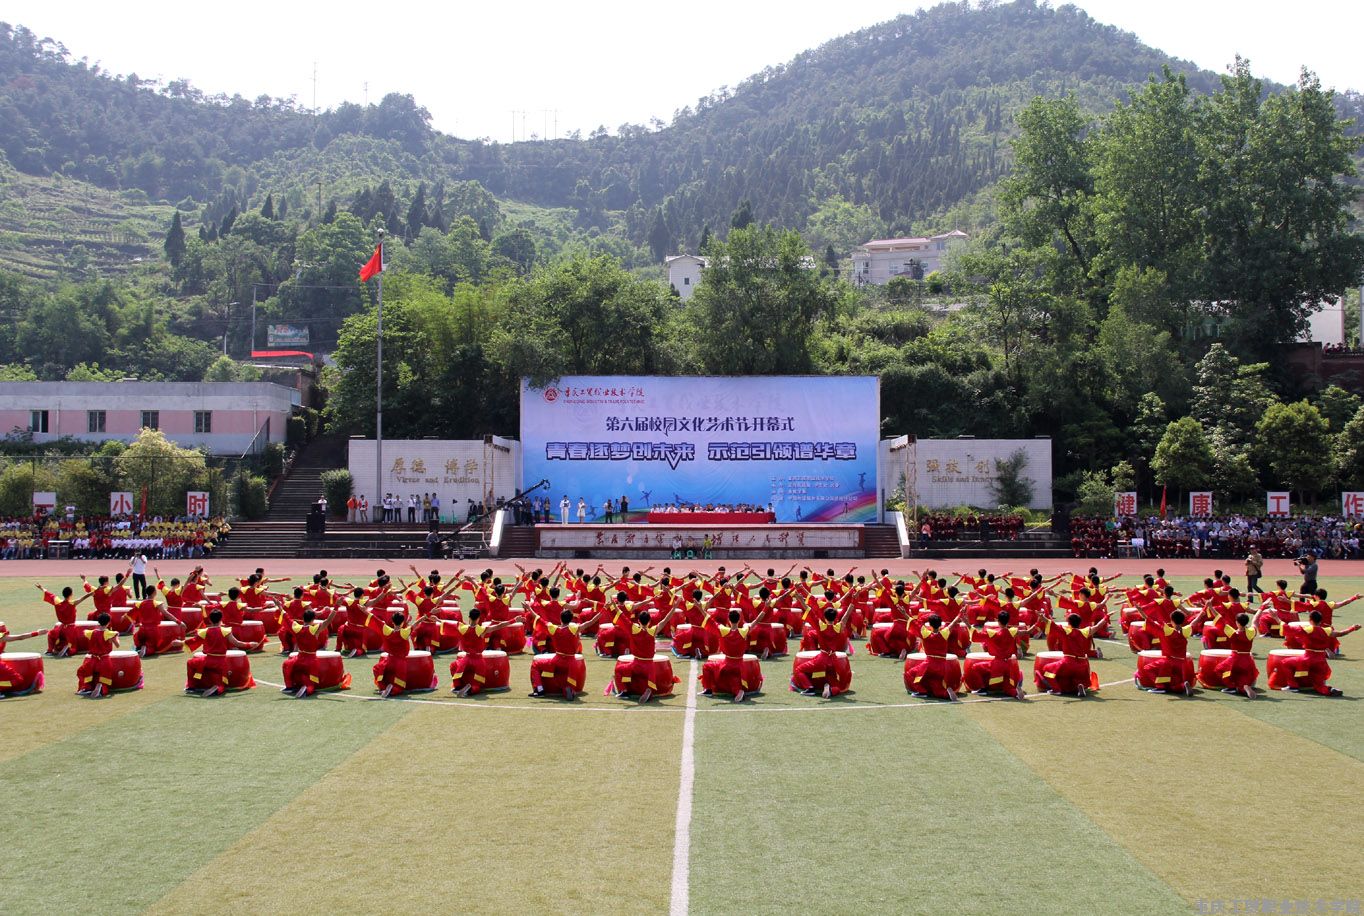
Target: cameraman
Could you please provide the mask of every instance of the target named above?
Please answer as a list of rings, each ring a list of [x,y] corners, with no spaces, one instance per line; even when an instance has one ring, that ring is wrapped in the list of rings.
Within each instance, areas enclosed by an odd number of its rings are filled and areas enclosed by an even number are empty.
[[[1300,594],[1314,594],[1317,589],[1318,566],[1317,559],[1314,553],[1308,552],[1294,562],[1300,570],[1303,578]]]

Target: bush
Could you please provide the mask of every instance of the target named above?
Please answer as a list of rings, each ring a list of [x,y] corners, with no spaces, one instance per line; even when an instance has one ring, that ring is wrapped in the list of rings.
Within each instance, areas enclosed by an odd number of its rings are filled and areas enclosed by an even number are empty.
[[[308,421],[304,416],[296,414],[288,418],[286,426],[286,442],[289,448],[294,449],[302,447],[308,441]]]
[[[267,480],[272,480],[278,477],[283,473],[285,457],[285,447],[283,443],[276,442],[267,444],[262,455],[262,470]]]
[[[324,472],[321,476],[321,481],[331,514],[343,517],[346,513],[346,504],[353,492],[353,478],[348,469],[338,469]]]
[[[234,488],[238,516],[250,520],[262,519],[268,511],[267,485],[264,477],[242,471],[236,476]]]

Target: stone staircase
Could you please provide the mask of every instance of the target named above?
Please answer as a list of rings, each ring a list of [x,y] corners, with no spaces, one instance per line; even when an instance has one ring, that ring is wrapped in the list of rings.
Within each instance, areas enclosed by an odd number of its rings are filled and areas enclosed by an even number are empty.
[[[259,521],[242,521],[234,523],[231,537],[215,551],[215,557],[230,558],[286,558],[300,556],[306,537],[305,517],[323,490],[319,477],[325,472],[345,466],[347,458],[345,435],[318,436],[296,455],[291,472],[274,487],[266,517]]]
[[[514,558],[533,558],[536,554],[537,540],[534,527],[526,526],[510,526],[503,529],[502,538],[499,555],[499,559]]]
[[[868,524],[863,527],[863,539],[866,558],[900,558],[900,545],[895,525],[878,525]]]

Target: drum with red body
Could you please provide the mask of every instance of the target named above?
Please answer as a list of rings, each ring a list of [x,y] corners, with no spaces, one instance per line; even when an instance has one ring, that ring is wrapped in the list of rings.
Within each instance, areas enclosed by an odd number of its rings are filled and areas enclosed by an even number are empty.
[[[839,692],[846,692],[851,685],[852,673],[848,654],[844,652],[835,652],[830,686],[837,688]],[[819,657],[824,653],[817,651],[798,651],[793,659],[793,674],[802,662]],[[812,685],[817,689],[823,686],[816,679]]]
[[[1307,652],[1295,649],[1283,648],[1270,650],[1267,657],[1268,686],[1272,689],[1281,689],[1285,687],[1296,687],[1300,689],[1312,689],[1313,683],[1309,669],[1310,658]]]
[[[1226,649],[1203,649],[1200,654],[1197,663],[1197,679],[1203,686],[1214,689],[1219,689],[1226,686],[1219,673],[1217,673],[1216,666],[1232,656],[1232,650]]]
[[[575,654],[569,665],[569,669],[565,679],[569,684],[556,684],[552,676],[548,682],[542,680],[542,685],[548,691],[561,691],[570,686],[579,689],[586,684],[586,665],[583,654]],[[543,671],[546,667],[560,658],[554,653],[542,653],[534,656],[532,666],[534,670]]]
[[[176,608],[169,608],[171,614],[185,626],[187,630],[192,630],[200,627],[205,617],[203,609],[197,606],[184,606]]]
[[[672,650],[675,656],[694,658],[698,652],[705,652],[705,634],[703,628],[689,624],[679,624],[675,627],[672,639]]]
[[[399,679],[405,681],[406,685],[403,689],[404,693],[427,692],[435,689],[438,685],[432,654],[428,651],[412,649],[406,659],[406,676],[399,675]],[[386,659],[389,653],[381,653],[381,658]],[[485,657],[493,653],[485,652]]]
[[[67,628],[71,655],[82,654],[89,650],[89,633],[98,627],[98,623],[94,621],[78,621]]]
[[[1285,649],[1300,650],[1305,647],[1303,632],[1303,623],[1299,621],[1293,621],[1282,624],[1282,629]]]
[[[993,657],[989,652],[970,652],[963,658],[963,682],[968,689],[975,690],[987,688],[989,679],[989,667]]]
[[[613,624],[601,624],[598,631],[594,648],[598,655],[605,657],[617,657],[629,651],[629,638],[628,634]]]
[[[613,674],[613,685],[616,693],[631,693],[639,695],[647,688],[657,696],[667,696],[672,694],[674,686],[678,679],[674,675],[670,657],[662,654],[656,654],[651,661],[639,660],[638,665],[635,656],[628,654],[622,656],[617,660]]]
[[[906,689],[915,693],[929,692],[936,696],[942,696],[936,683],[928,685],[916,679],[930,659],[924,652],[913,652],[906,656],[903,672]],[[961,671],[958,655],[948,654],[943,657],[945,673],[941,686],[946,689],[957,690],[961,682]]]
[[[460,637],[456,624],[461,621],[454,619],[446,619],[442,618],[439,623],[430,643],[431,650],[436,654],[444,654],[458,650]]]
[[[873,622],[870,632],[868,643],[868,652],[873,655],[886,655],[891,653],[887,640],[893,626],[893,621]]]
[[[142,664],[142,659],[135,651],[127,650],[113,650],[107,657],[112,683],[109,688],[113,691],[125,691],[141,689],[143,685]]]
[[[442,620],[463,622],[464,618],[462,610],[458,604],[442,604],[436,611],[434,616]]]
[[[1128,633],[1131,626],[1135,624],[1139,626],[1144,619],[1144,617],[1138,609],[1131,605],[1122,607],[1120,614],[1120,627],[1123,633]]]
[[[162,654],[174,651],[180,651],[184,646],[176,646],[177,642],[183,641],[186,632],[183,624],[172,621],[161,620],[158,625],[152,643],[147,646],[147,654]]]
[[[0,694],[14,696],[41,691],[45,682],[43,657],[40,653],[26,652],[7,652],[0,655],[0,659],[19,676],[15,681],[7,685],[0,685]]]
[[[274,606],[266,608],[249,608],[244,613],[244,619],[250,621],[258,621],[262,624],[267,635],[275,635],[279,628],[279,612]]]
[[[509,689],[510,681],[510,665],[509,658],[506,652],[501,650],[486,650],[482,653],[486,668],[486,680],[481,686],[481,690],[485,691]],[[457,657],[461,657],[466,653],[460,652]]]
[[[246,643],[261,643],[266,639],[265,624],[258,620],[246,620],[231,627],[233,636],[240,641]],[[254,649],[250,651],[259,651],[259,649]]]
[[[770,624],[760,624],[770,628],[770,653],[773,655],[785,655],[788,651],[788,639],[785,624],[779,622],[775,622]]]
[[[763,678],[760,661],[755,654],[745,654],[740,663],[740,681],[745,684],[754,685],[748,688],[749,693],[762,687]],[[704,664],[703,673],[705,668],[717,669],[724,666],[727,660],[724,654],[711,654]]]
[[[1155,648],[1138,651],[1135,677],[1137,682],[1141,687],[1149,689],[1162,688],[1168,685],[1161,683],[1157,683],[1157,679],[1163,676],[1164,672],[1163,654]]]
[[[226,651],[227,667],[226,687],[230,690],[244,690],[254,687],[255,683],[250,668],[250,661],[246,652],[236,649],[231,649]]]
[[[345,672],[343,657],[339,652],[329,651],[317,651],[315,655],[315,669],[318,679],[317,690],[344,690],[350,687],[350,676]],[[296,658],[299,653],[293,652],[290,657]]]
[[[120,635],[127,635],[132,632],[133,626],[131,615],[132,609],[128,607],[113,607],[108,611],[110,619],[109,626],[112,630]],[[92,621],[97,619],[100,612],[93,609],[87,616],[87,620]]]
[[[525,652],[527,644],[527,633],[524,625],[512,625],[489,634],[488,639],[489,647],[508,654],[521,654]]]

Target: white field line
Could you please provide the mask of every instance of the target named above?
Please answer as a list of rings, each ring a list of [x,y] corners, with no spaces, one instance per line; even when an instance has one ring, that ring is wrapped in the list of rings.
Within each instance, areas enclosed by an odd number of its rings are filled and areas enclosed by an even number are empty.
[[[689,666],[689,679],[683,728],[679,788],[676,816],[671,891],[670,916],[687,916],[689,908],[689,894],[690,830],[695,772],[694,738],[697,707],[697,677],[696,662],[693,658]]]

